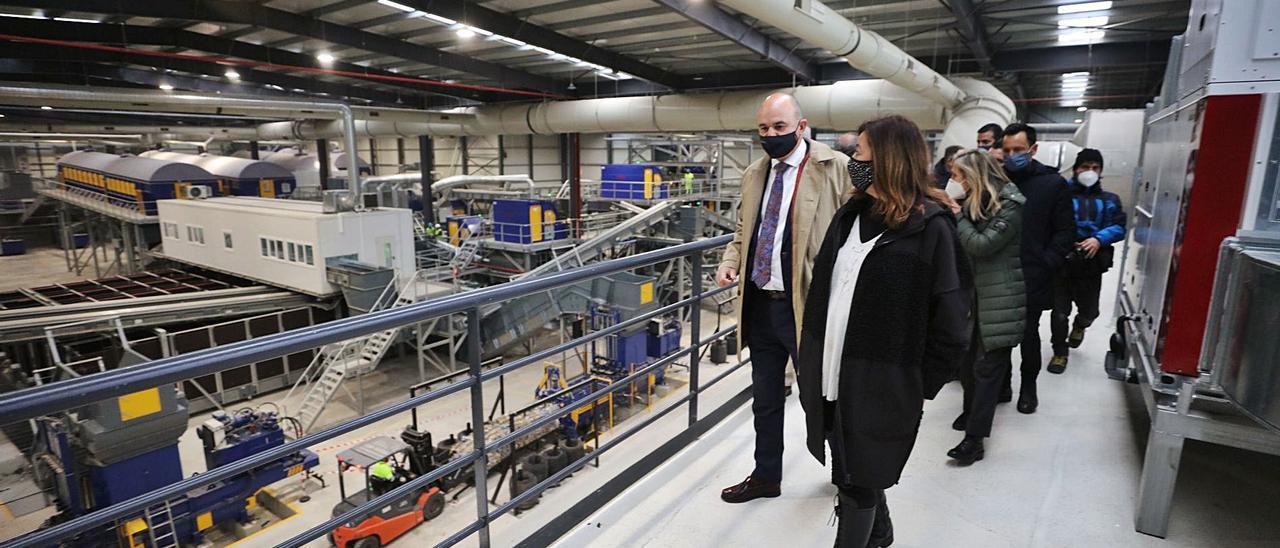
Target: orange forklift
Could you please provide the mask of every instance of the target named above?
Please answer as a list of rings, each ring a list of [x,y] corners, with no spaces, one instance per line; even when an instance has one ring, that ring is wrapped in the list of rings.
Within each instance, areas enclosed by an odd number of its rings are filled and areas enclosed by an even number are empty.
[[[436,460],[430,434],[406,428],[400,440],[387,436],[372,438],[338,454],[338,482],[342,500],[333,509],[331,516],[337,517],[436,468]],[[373,510],[368,514],[354,519],[335,529],[330,535],[331,542],[338,548],[376,548],[389,543],[425,522],[438,517],[443,511],[446,504],[442,481],[436,481],[400,497],[389,505]],[[345,488],[344,473],[353,469],[361,471],[365,481],[363,489],[348,496]],[[370,476],[375,467],[381,471],[378,477]]]

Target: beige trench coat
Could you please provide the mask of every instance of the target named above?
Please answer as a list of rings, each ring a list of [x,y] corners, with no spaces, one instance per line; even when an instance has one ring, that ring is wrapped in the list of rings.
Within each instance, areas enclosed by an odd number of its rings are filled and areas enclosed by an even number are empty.
[[[791,240],[794,247],[792,256],[792,303],[797,331],[796,340],[799,341],[804,315],[805,300],[812,277],[813,262],[820,249],[829,225],[836,212],[851,195],[852,187],[847,169],[848,157],[819,142],[807,140],[809,157],[797,186],[793,209],[786,229],[792,231]],[[742,173],[742,195],[734,240],[726,246],[720,266],[735,267],[739,275],[737,309],[738,325],[742,327],[743,293],[751,272],[747,264],[748,250],[754,239],[751,233],[755,229],[772,160],[766,156],[754,162]],[[739,342],[739,349],[746,346],[746,339]]]

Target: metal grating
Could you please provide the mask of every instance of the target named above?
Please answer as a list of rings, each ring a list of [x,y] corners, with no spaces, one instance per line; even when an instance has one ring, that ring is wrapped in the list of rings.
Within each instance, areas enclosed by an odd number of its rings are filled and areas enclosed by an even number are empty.
[[[99,302],[223,289],[249,286],[248,282],[236,280],[216,279],[206,275],[175,269],[166,269],[64,284],[55,284],[0,293],[0,310],[9,310],[74,304],[88,302]]]

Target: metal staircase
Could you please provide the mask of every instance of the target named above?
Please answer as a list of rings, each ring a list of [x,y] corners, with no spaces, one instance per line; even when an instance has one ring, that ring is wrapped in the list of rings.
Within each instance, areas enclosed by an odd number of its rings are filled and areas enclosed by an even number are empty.
[[[177,548],[179,544],[171,504],[167,500],[147,508],[144,513],[150,539],[150,546],[157,548],[167,548],[172,547]]]
[[[455,277],[466,269],[480,257],[480,235],[472,233],[465,239],[461,241],[450,261],[450,266]]]
[[[284,398],[287,403],[295,392],[303,393],[303,400],[294,415],[299,421],[304,432],[311,429],[328,403],[346,378],[366,374],[375,369],[399,335],[401,328],[396,328],[322,347]],[[388,285],[376,302],[370,313],[414,303],[421,292],[424,273],[421,269],[405,282],[398,284],[394,281]]]

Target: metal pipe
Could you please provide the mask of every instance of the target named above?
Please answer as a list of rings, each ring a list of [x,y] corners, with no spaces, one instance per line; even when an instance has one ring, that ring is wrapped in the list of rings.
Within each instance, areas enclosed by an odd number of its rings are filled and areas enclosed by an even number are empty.
[[[720,3],[782,30],[844,58],[855,68],[921,95],[947,107],[957,107],[966,97],[966,93],[935,71],[911,56],[878,34],[860,27],[817,0],[798,2],[794,0],[721,0]]]

